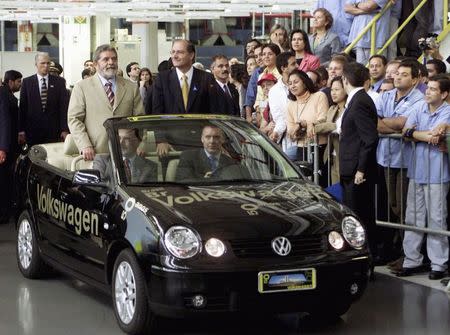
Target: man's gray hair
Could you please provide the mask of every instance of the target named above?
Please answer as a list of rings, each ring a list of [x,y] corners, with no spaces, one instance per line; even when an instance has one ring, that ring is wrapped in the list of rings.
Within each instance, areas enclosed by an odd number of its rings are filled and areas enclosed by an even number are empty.
[[[115,53],[116,57],[118,56],[117,53],[116,49],[109,44],[105,44],[98,46],[95,51],[93,59],[96,63],[100,58],[100,55],[101,53],[106,51],[110,51]]]
[[[46,57],[50,58],[48,53],[46,52],[37,52],[37,54],[35,56],[35,64],[39,63],[38,62],[38,59],[41,58]]]

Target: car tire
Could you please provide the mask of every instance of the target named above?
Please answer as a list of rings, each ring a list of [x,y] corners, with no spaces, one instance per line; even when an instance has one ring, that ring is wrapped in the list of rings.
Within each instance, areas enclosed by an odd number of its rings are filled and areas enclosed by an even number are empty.
[[[121,329],[125,332],[132,335],[149,334],[154,318],[153,313],[151,313],[147,299],[147,289],[144,275],[133,252],[129,249],[124,249],[118,256],[114,265],[112,283],[111,287],[114,312],[118,323]]]
[[[23,211],[18,219],[17,228],[16,250],[18,267],[23,276],[30,279],[35,279],[40,278],[49,273],[50,268],[46,265],[42,259],[37,241],[34,225],[27,211]]]

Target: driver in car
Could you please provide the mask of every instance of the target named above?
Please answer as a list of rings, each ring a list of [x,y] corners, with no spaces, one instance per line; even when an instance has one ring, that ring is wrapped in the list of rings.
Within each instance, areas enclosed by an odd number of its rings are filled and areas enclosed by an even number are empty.
[[[186,150],[181,154],[177,170],[176,180],[183,180],[187,179],[192,180],[201,180],[205,178],[211,178],[218,177],[221,169],[236,164],[233,159],[224,153],[223,146],[225,139],[225,135],[221,129],[213,125],[207,125],[202,129],[201,141],[204,147],[200,149]]]
[[[120,142],[124,169],[128,182],[133,183],[153,182],[157,180],[157,164],[138,155],[137,150],[142,140],[141,139],[138,129],[118,129],[118,138]],[[113,177],[111,158],[109,154],[97,154],[94,159],[93,164],[93,168],[100,171],[102,180],[106,182],[111,182]]]

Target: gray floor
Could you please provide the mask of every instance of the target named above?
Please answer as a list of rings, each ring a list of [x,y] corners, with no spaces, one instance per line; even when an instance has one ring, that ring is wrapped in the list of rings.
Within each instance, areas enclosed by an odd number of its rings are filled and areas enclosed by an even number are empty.
[[[155,329],[155,334],[323,334],[421,334],[446,335],[450,334],[450,298],[445,292],[387,276],[378,274],[376,281],[371,283],[363,298],[340,320],[332,325],[324,325],[296,315],[286,315],[267,320],[258,319],[256,314],[254,318],[243,320],[226,320],[197,322],[177,320],[160,320]],[[122,334],[115,321],[109,297],[80,282],[61,275],[51,279],[35,281],[24,279],[17,270],[14,243],[14,233],[11,225],[1,225],[0,233],[0,335],[37,335],[70,334],[83,335]]]

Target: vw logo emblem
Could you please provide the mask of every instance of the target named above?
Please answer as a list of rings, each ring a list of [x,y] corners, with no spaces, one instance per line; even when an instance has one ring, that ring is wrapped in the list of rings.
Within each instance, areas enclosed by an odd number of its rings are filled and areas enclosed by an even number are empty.
[[[272,248],[275,252],[277,254],[281,256],[285,256],[289,254],[291,250],[291,245],[290,241],[287,238],[283,237],[275,237],[277,238],[273,239],[271,244]]]

